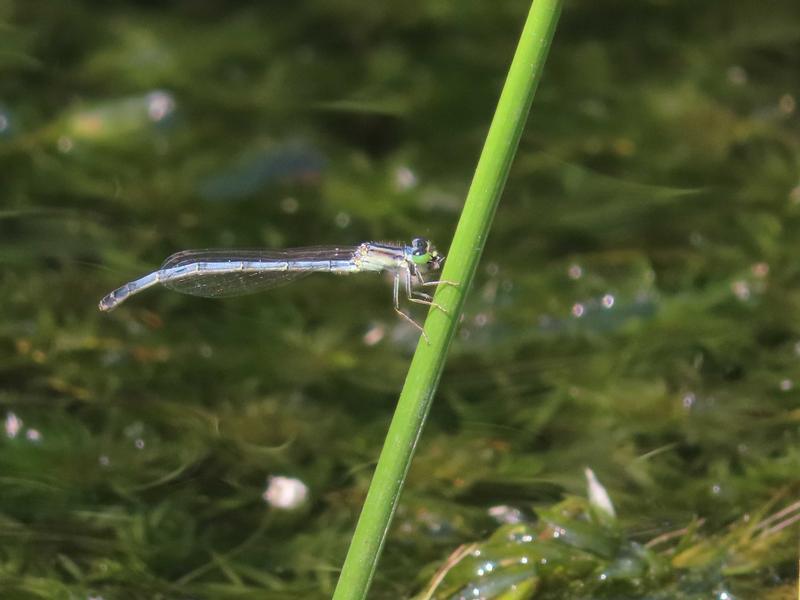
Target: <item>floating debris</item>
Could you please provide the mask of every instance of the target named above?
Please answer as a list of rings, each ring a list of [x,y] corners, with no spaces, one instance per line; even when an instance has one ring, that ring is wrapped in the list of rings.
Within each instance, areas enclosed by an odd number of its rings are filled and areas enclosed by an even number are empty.
[[[176,111],[176,101],[171,93],[161,90],[155,90],[145,94],[99,103],[92,106],[71,111],[57,128],[58,147],[63,152],[67,152],[75,143],[120,144],[126,143],[131,136],[145,135],[151,133],[167,124]]]
[[[197,184],[197,194],[207,201],[222,201],[241,200],[273,185],[301,183],[302,184],[314,184],[320,181],[326,164],[326,159],[322,153],[307,144],[293,142],[249,151],[239,158],[227,169],[203,179]],[[288,210],[282,205],[287,213],[295,212],[296,208]]]

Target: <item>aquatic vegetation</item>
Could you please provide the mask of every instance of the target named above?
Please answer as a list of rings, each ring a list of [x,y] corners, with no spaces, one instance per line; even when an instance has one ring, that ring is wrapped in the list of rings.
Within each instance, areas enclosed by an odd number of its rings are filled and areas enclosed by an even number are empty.
[[[391,281],[375,277],[307,279],[267,295],[209,301],[164,292],[105,315],[96,311],[97,298],[183,248],[303,246],[428,238],[447,249],[528,2],[423,1],[268,3],[47,3],[13,0],[2,9],[0,103],[0,243],[0,598],[330,598],[418,335],[391,311]],[[797,529],[793,522],[800,462],[800,235],[796,1],[688,2],[568,2],[495,220],[375,578],[371,598],[393,600],[419,593],[455,548],[475,543],[519,559],[532,544],[504,538],[517,527],[534,535],[553,528],[537,514],[584,536],[542,546],[555,559],[575,555],[575,585],[551,571],[532,579],[527,565],[514,565],[493,589],[507,591],[510,580],[543,598],[586,598],[586,585],[602,587],[594,575],[616,564],[629,597],[655,598],[658,581],[669,598],[726,593],[742,599],[797,597]],[[584,466],[591,465],[614,504],[615,526],[601,521],[585,498]],[[468,554],[444,577],[453,595],[477,578]],[[218,177],[231,194],[205,201],[199,188]],[[305,151],[325,159],[319,174],[304,170]],[[149,115],[148,94],[170,109]]]
[[[738,585],[741,576],[774,564],[776,559],[770,552],[779,537],[791,538],[800,521],[800,504],[796,503],[766,518],[749,515],[720,534],[702,533],[702,522],[694,521],[682,529],[662,534],[645,542],[632,539],[617,519],[607,493],[591,471],[587,469],[588,498],[570,497],[552,506],[537,508],[535,521],[502,525],[485,540],[461,546],[440,566],[425,589],[414,600],[467,600],[473,598],[503,600],[553,598],[709,598],[728,599],[752,597],[753,590]]]

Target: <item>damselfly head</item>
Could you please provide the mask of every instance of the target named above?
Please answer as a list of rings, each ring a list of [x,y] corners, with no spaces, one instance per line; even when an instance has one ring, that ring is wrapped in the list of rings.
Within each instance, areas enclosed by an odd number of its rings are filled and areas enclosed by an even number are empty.
[[[440,255],[433,244],[425,238],[414,238],[411,243],[411,260],[419,267],[424,267],[428,270],[434,271],[440,269],[444,261],[444,256]]]

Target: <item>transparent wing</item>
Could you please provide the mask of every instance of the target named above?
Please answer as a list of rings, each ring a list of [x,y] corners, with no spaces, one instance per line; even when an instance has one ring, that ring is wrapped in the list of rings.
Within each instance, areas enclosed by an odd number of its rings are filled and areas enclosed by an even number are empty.
[[[174,254],[166,259],[159,272],[161,276],[160,282],[166,287],[185,294],[208,297],[238,296],[262,291],[286,284],[315,272],[343,272],[346,266],[350,264],[357,247],[321,247],[295,248],[280,250],[232,250],[228,249],[210,250],[188,250]]]
[[[200,273],[190,278],[162,281],[163,285],[168,288],[185,294],[211,298],[239,296],[255,293],[287,284],[311,274],[314,271],[285,271],[281,272],[250,272]]]

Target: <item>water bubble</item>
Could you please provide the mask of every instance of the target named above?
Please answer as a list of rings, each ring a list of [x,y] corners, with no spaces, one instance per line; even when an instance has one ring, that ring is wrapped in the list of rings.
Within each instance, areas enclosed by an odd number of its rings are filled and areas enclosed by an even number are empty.
[[[5,421],[5,432],[8,437],[14,439],[18,434],[23,426],[23,421],[16,416],[13,412],[8,412]]]
[[[397,190],[404,191],[412,189],[418,185],[418,178],[414,172],[407,166],[400,166],[395,169],[394,174],[394,184]]]
[[[283,211],[287,214],[292,214],[296,213],[299,208],[299,204],[298,200],[292,197],[287,197],[280,202],[280,206]]]
[[[267,488],[261,496],[268,504],[274,508],[285,510],[290,510],[299,506],[305,502],[309,493],[309,489],[307,485],[299,479],[282,476],[269,476],[267,484]]]
[[[610,294],[605,294],[602,298],[601,302],[604,308],[609,309],[613,307],[615,302],[615,300],[614,296]]]
[[[755,264],[750,268],[754,276],[759,278],[763,278],[767,276],[769,272],[770,268],[768,263],[764,262],[760,262]]]
[[[74,142],[70,137],[66,136],[62,136],[58,138],[57,145],[58,150],[63,153],[67,153],[71,152],[74,147]]]
[[[791,94],[787,93],[781,96],[779,100],[778,105],[780,112],[787,116],[792,114],[796,108],[796,100]]]
[[[742,85],[746,84],[748,80],[748,76],[745,70],[741,66],[737,65],[733,65],[727,69],[727,77],[730,82],[735,85]]]
[[[732,284],[731,288],[734,294],[739,300],[744,301],[748,300],[751,296],[751,290],[749,285],[746,281],[742,280],[737,280]]]
[[[583,270],[581,266],[577,264],[571,264],[568,269],[568,275],[571,279],[576,280],[581,278],[583,274]]]
[[[585,312],[585,308],[583,304],[579,303],[575,303],[572,307],[571,312],[574,317],[579,318],[583,316]]]
[[[789,199],[792,204],[800,204],[800,184],[791,189],[789,195]]]
[[[386,333],[386,329],[384,325],[380,324],[375,324],[369,328],[362,338],[365,345],[369,346],[373,346],[380,342],[384,338]]]
[[[506,505],[496,505],[498,506],[493,506],[488,509],[488,514],[499,522],[509,524],[515,524],[520,523],[523,519],[522,512],[517,508]]]
[[[175,105],[175,101],[171,95],[162,91],[155,91],[146,96],[147,113],[150,120],[157,123],[170,115],[174,111]]]
[[[335,217],[334,221],[337,226],[341,228],[346,228],[350,224],[351,220],[350,215],[344,212],[339,212]]]

